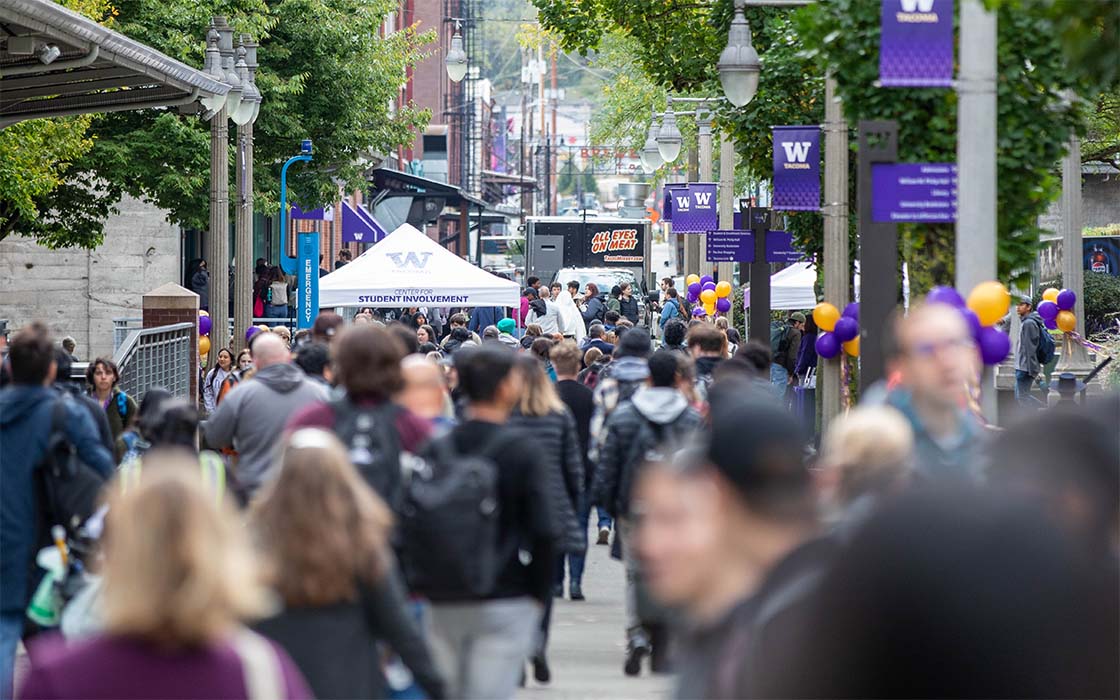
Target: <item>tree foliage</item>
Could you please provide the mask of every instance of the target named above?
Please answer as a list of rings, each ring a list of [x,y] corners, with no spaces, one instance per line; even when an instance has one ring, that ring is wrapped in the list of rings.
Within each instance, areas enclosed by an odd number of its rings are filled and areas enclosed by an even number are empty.
[[[271,211],[277,206],[279,167],[305,137],[314,141],[315,161],[290,173],[291,199],[310,207],[334,200],[340,185],[350,190],[364,185],[363,171],[371,160],[412,138],[413,131],[425,123],[430,115],[409,105],[394,105],[409,66],[419,60],[434,36],[411,28],[384,37],[380,36],[382,22],[398,5],[391,0],[119,0],[115,29],[189,65],[202,66],[206,30],[213,15],[226,15],[236,31],[251,34],[259,41],[257,83],[264,99],[254,130],[255,156],[254,182],[257,207]],[[93,146],[74,160],[63,183],[39,195],[35,204],[50,217],[19,216],[14,228],[49,244],[94,247],[102,241],[104,219],[124,194],[141,197],[168,211],[168,219],[183,226],[206,229],[209,221],[210,123],[166,109],[98,115],[89,120],[84,136]],[[230,163],[232,168],[237,128],[230,122]]]

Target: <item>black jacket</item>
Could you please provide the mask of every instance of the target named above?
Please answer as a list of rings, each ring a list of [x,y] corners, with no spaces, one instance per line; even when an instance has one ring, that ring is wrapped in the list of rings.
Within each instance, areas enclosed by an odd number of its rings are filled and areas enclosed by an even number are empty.
[[[586,529],[579,521],[580,506],[585,496],[584,477],[584,462],[581,456],[579,436],[575,421],[568,410],[540,416],[511,415],[508,425],[532,436],[532,447],[546,473],[546,487],[556,516],[559,535],[556,545],[559,552],[580,554],[586,551]]]
[[[620,314],[625,318],[636,324],[639,324],[639,309],[637,300],[633,295],[628,299],[624,297],[619,297],[620,305]]]
[[[379,641],[387,643],[401,658],[428,696],[434,699],[446,698],[444,681],[437,670],[417,624],[410,612],[410,604],[396,575],[389,574],[373,585],[360,587],[360,600],[312,608],[290,608],[256,624],[254,629],[281,645],[302,672],[315,696],[319,698],[374,698],[389,697],[386,682],[380,671]]]
[[[571,412],[575,421],[579,442],[581,454],[584,464],[584,488],[586,492],[590,488],[594,473],[594,467],[588,456],[588,452],[590,444],[590,424],[594,409],[593,391],[577,380],[561,380],[556,382],[555,388],[561,399]]]
[[[588,300],[586,310],[582,312],[582,316],[585,323],[589,326],[594,320],[603,321],[606,311],[606,307],[603,302],[599,297],[595,296]]]
[[[601,442],[598,461],[592,487],[592,502],[606,509],[615,517],[629,516],[631,491],[639,469],[653,452],[665,447],[669,451],[684,446],[701,424],[701,416],[677,390],[669,388],[642,388],[611,413],[604,426],[606,436]]]

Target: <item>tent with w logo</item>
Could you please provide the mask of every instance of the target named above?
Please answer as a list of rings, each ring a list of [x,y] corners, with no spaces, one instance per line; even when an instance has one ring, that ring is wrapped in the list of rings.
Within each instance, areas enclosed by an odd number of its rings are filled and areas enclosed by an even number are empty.
[[[349,264],[319,279],[319,302],[321,308],[350,307],[461,307],[494,306],[519,308],[521,290],[516,282],[495,275],[457,256],[409,224],[403,224]]]

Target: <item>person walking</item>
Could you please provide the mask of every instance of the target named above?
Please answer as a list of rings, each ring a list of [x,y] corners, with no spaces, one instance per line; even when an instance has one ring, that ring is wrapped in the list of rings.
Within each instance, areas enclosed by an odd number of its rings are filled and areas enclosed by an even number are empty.
[[[649,629],[639,610],[639,571],[633,542],[635,522],[631,502],[631,494],[643,465],[659,453],[667,456],[687,443],[700,426],[702,418],[679,390],[681,379],[678,362],[679,353],[660,349],[648,360],[648,377],[645,386],[635,391],[630,400],[620,405],[609,417],[604,428],[605,436],[601,443],[592,489],[594,501],[606,508],[615,519],[621,536],[621,553],[626,569],[626,625],[627,647],[624,670],[627,675],[639,675],[644,656],[652,654],[653,671],[665,670],[667,662],[665,643],[660,629]]]
[[[454,356],[459,389],[466,402],[465,420],[437,443],[457,455],[489,460],[497,470],[498,523],[495,542],[476,544],[490,549],[498,557],[496,582],[485,595],[464,591],[430,594],[433,650],[447,680],[449,697],[512,699],[527,660],[536,651],[536,640],[544,609],[551,599],[557,535],[548,488],[549,483],[531,439],[504,425],[522,397],[523,379],[515,365],[516,355],[501,347],[492,345],[462,350]]]
[[[43,510],[37,491],[37,470],[45,455],[50,436],[55,430],[55,413],[60,419],[57,428],[76,451],[81,461],[106,479],[112,474],[115,464],[113,456],[100,439],[96,425],[87,408],[51,388],[57,373],[54,347],[45,325],[36,322],[28,325],[14,336],[8,347],[7,359],[10,364],[11,383],[0,391],[0,512],[0,673],[0,698],[7,700],[13,697],[12,687],[17,646],[22,634],[27,607],[35,584],[33,559],[39,548],[49,542],[49,517]]]
[[[203,310],[209,310],[209,274],[207,268],[206,260],[201,259],[197,261],[197,266],[190,277],[189,288],[199,296],[199,308]]]
[[[620,285],[614,285],[611,289],[608,297],[606,301],[606,305],[607,311],[612,311],[619,314],[621,317],[621,304],[620,299],[622,292]]]
[[[87,365],[86,378],[90,388],[90,396],[100,403],[105,412],[114,444],[114,455],[119,463],[127,450],[127,445],[121,436],[132,424],[137,414],[137,405],[134,399],[118,387],[120,376],[116,364],[109,358],[102,357]]]
[[[203,403],[204,411],[208,415],[217,409],[217,396],[223,383],[234,370],[234,359],[231,351],[227,348],[221,348],[218,352],[217,364],[206,374],[203,384]]]
[[[575,303],[572,294],[565,289],[556,295],[556,305],[560,322],[559,332],[565,338],[573,339],[577,344],[581,344],[586,334],[586,327],[581,313]]]
[[[660,329],[664,331],[667,323],[672,319],[679,319],[683,321],[686,317],[676,289],[670,286],[665,289],[665,299],[662,305],[659,324]]]
[[[84,381],[71,378],[72,370],[71,354],[63,349],[55,349],[56,372],[53,387],[60,397],[64,397],[72,400],[84,408],[95,424],[100,442],[112,455],[115,451],[114,442],[106,413],[102,405],[87,394]],[[127,444],[127,431],[121,436]]]
[[[573,417],[558,395],[540,363],[531,356],[517,357],[517,370],[521,373],[524,388],[519,402],[509,419],[508,425],[530,436],[546,479],[546,486],[560,533],[556,548],[560,562],[565,554],[585,555],[587,546],[586,517],[581,523],[577,517],[584,499],[584,464],[580,456],[578,432]],[[554,584],[553,595],[545,603],[538,648],[532,659],[534,678],[541,683],[550,682],[551,674],[546,655],[553,597],[564,597],[562,584],[557,588]]]
[[[724,359],[727,340],[723,333],[711,324],[701,323],[690,329],[687,335],[687,345],[691,356],[695,362],[695,370],[696,374],[695,387],[697,399],[702,402],[707,402],[708,388],[713,380],[712,376],[715,369]]]
[[[284,605],[280,612],[255,624],[255,630],[281,645],[291,655],[317,698],[382,698],[389,692],[381,665],[381,642],[399,654],[429,698],[436,700],[446,697],[446,689],[411,612],[389,542],[393,517],[386,504],[366,485],[351,463],[341,443],[329,432],[308,428],[295,431],[285,440],[277,478],[263,490],[251,513],[250,524],[273,570],[272,585]]]
[[[587,543],[587,525],[590,514],[591,499],[589,495],[594,469],[588,455],[590,438],[590,424],[594,406],[592,390],[577,380],[581,358],[579,350],[573,343],[565,341],[553,347],[549,353],[557,376],[555,390],[560,399],[567,407],[575,422],[582,472],[583,500],[578,504],[577,517],[585,550]],[[569,552],[558,557],[554,586],[554,593],[557,588],[562,592],[565,574],[565,559],[567,562],[570,600],[581,601],[585,599],[582,589],[582,579],[586,561],[586,552]],[[605,524],[609,536],[610,529],[609,516]]]
[[[793,312],[789,315],[787,323],[778,323],[771,331],[772,360],[771,371],[771,381],[774,394],[780,400],[784,398],[790,386],[795,380],[795,371],[802,338],[802,330],[806,322],[806,316],[800,312]]]
[[[580,313],[586,327],[596,322],[602,323],[606,312],[607,308],[600,296],[599,289],[595,283],[589,282],[586,286],[585,293],[582,301],[584,308]]]
[[[265,310],[265,315],[270,318],[288,318],[288,285],[280,266],[273,266],[269,272]]]
[[[239,352],[237,356],[236,366],[232,370],[222,382],[215,398],[215,406],[219,406],[230,390],[236,386],[241,382],[252,377],[254,371],[251,351],[247,348]]]
[[[619,305],[618,310],[622,317],[627,319],[633,324],[638,325],[640,320],[638,302],[633,296],[633,288],[631,282],[622,282],[619,286],[620,290]]]
[[[228,502],[216,501],[203,484],[191,459],[173,453],[153,454],[138,483],[126,490],[111,489],[102,551],[104,560],[100,610],[105,631],[69,647],[60,637],[47,637],[31,649],[32,664],[19,697],[51,700],[82,697],[94,700],[202,697],[253,700],[262,696],[298,700],[313,697],[296,666],[280,647],[242,627],[239,620],[259,616],[267,610],[271,601],[258,582],[259,570],[246,533]]]
[[[1036,408],[1045,406],[1046,392],[1042,393],[1041,398],[1034,396],[1032,390],[1042,370],[1042,364],[1039,360],[1039,347],[1044,341],[1043,334],[1048,334],[1042,318],[1033,307],[1033,300],[1028,295],[1020,295],[1017,300],[1016,310],[1021,322],[1015,356],[1015,398],[1021,405]]]
[[[550,297],[551,293],[548,287],[542,286],[537,290],[539,297],[530,301],[530,309],[527,319],[527,325],[538,325],[543,335],[550,336],[561,332],[559,311],[555,303]]]
[[[498,321],[505,317],[503,309],[491,306],[489,307],[476,307],[470,315],[470,320],[467,327],[472,333],[481,334],[484,329],[489,326],[496,326]]]
[[[324,399],[328,389],[306,377],[302,371],[291,363],[290,352],[279,337],[270,333],[259,333],[253,338],[250,348],[255,369],[254,377],[227,395],[204,425],[205,442],[213,448],[235,448],[239,455],[236,474],[249,497],[274,475],[275,467],[273,457],[276,445],[289,418],[305,404]]]

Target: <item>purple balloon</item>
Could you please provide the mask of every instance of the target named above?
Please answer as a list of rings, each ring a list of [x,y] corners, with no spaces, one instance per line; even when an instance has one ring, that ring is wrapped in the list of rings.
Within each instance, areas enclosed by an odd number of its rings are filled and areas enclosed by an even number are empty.
[[[979,318],[974,312],[966,308],[960,310],[962,315],[965,319],[970,329],[971,335],[974,341],[979,342],[982,328]]]
[[[858,325],[859,317],[859,302],[853,302],[848,304],[843,311],[842,316],[854,319]]]
[[[254,326],[250,326],[246,331],[245,337],[247,342],[257,333],[260,332],[260,328]]]
[[[695,317],[701,317],[706,316],[706,310],[701,306],[695,306],[692,311],[692,315]]]
[[[1061,310],[1071,310],[1074,308],[1076,301],[1076,294],[1070,290],[1066,289],[1062,289],[1058,294],[1056,302],[1057,307]]]
[[[703,275],[700,279],[701,286],[709,282],[714,282],[714,278],[710,275]]]
[[[702,286],[700,282],[696,282],[688,285],[687,290],[690,295],[699,295],[702,290]]]
[[[958,308],[962,308],[966,307],[966,302],[959,292],[955,288],[948,286],[936,286],[930,290],[926,298],[926,303],[941,303],[950,305]]]
[[[1044,319],[1044,324],[1047,329],[1052,330],[1057,330],[1058,328],[1056,321],[1056,319]]]
[[[978,344],[983,362],[987,365],[993,365],[998,364],[1006,358],[1011,349],[1011,342],[1008,335],[992,327],[986,327],[981,330]]]
[[[716,308],[718,312],[723,313],[727,313],[731,308],[731,301],[727,298],[718,298],[716,302]]]
[[[856,337],[859,333],[859,325],[857,321],[849,317],[843,316],[835,322],[835,326],[832,332],[840,343],[844,343],[849,341]]]
[[[1045,300],[1039,304],[1037,310],[1040,316],[1045,320],[1055,320],[1060,310],[1059,306],[1054,302]]]
[[[209,334],[212,327],[212,319],[208,316],[199,316],[199,334],[204,336]]]
[[[699,300],[699,293],[694,293],[690,290],[687,295],[687,299],[690,304],[696,304]]]
[[[834,333],[826,332],[821,332],[817,337],[815,344],[815,348],[818,355],[827,359],[837,356],[841,350],[841,344]]]
[[[710,281],[702,283],[702,290],[715,290],[717,286],[715,282]]]

